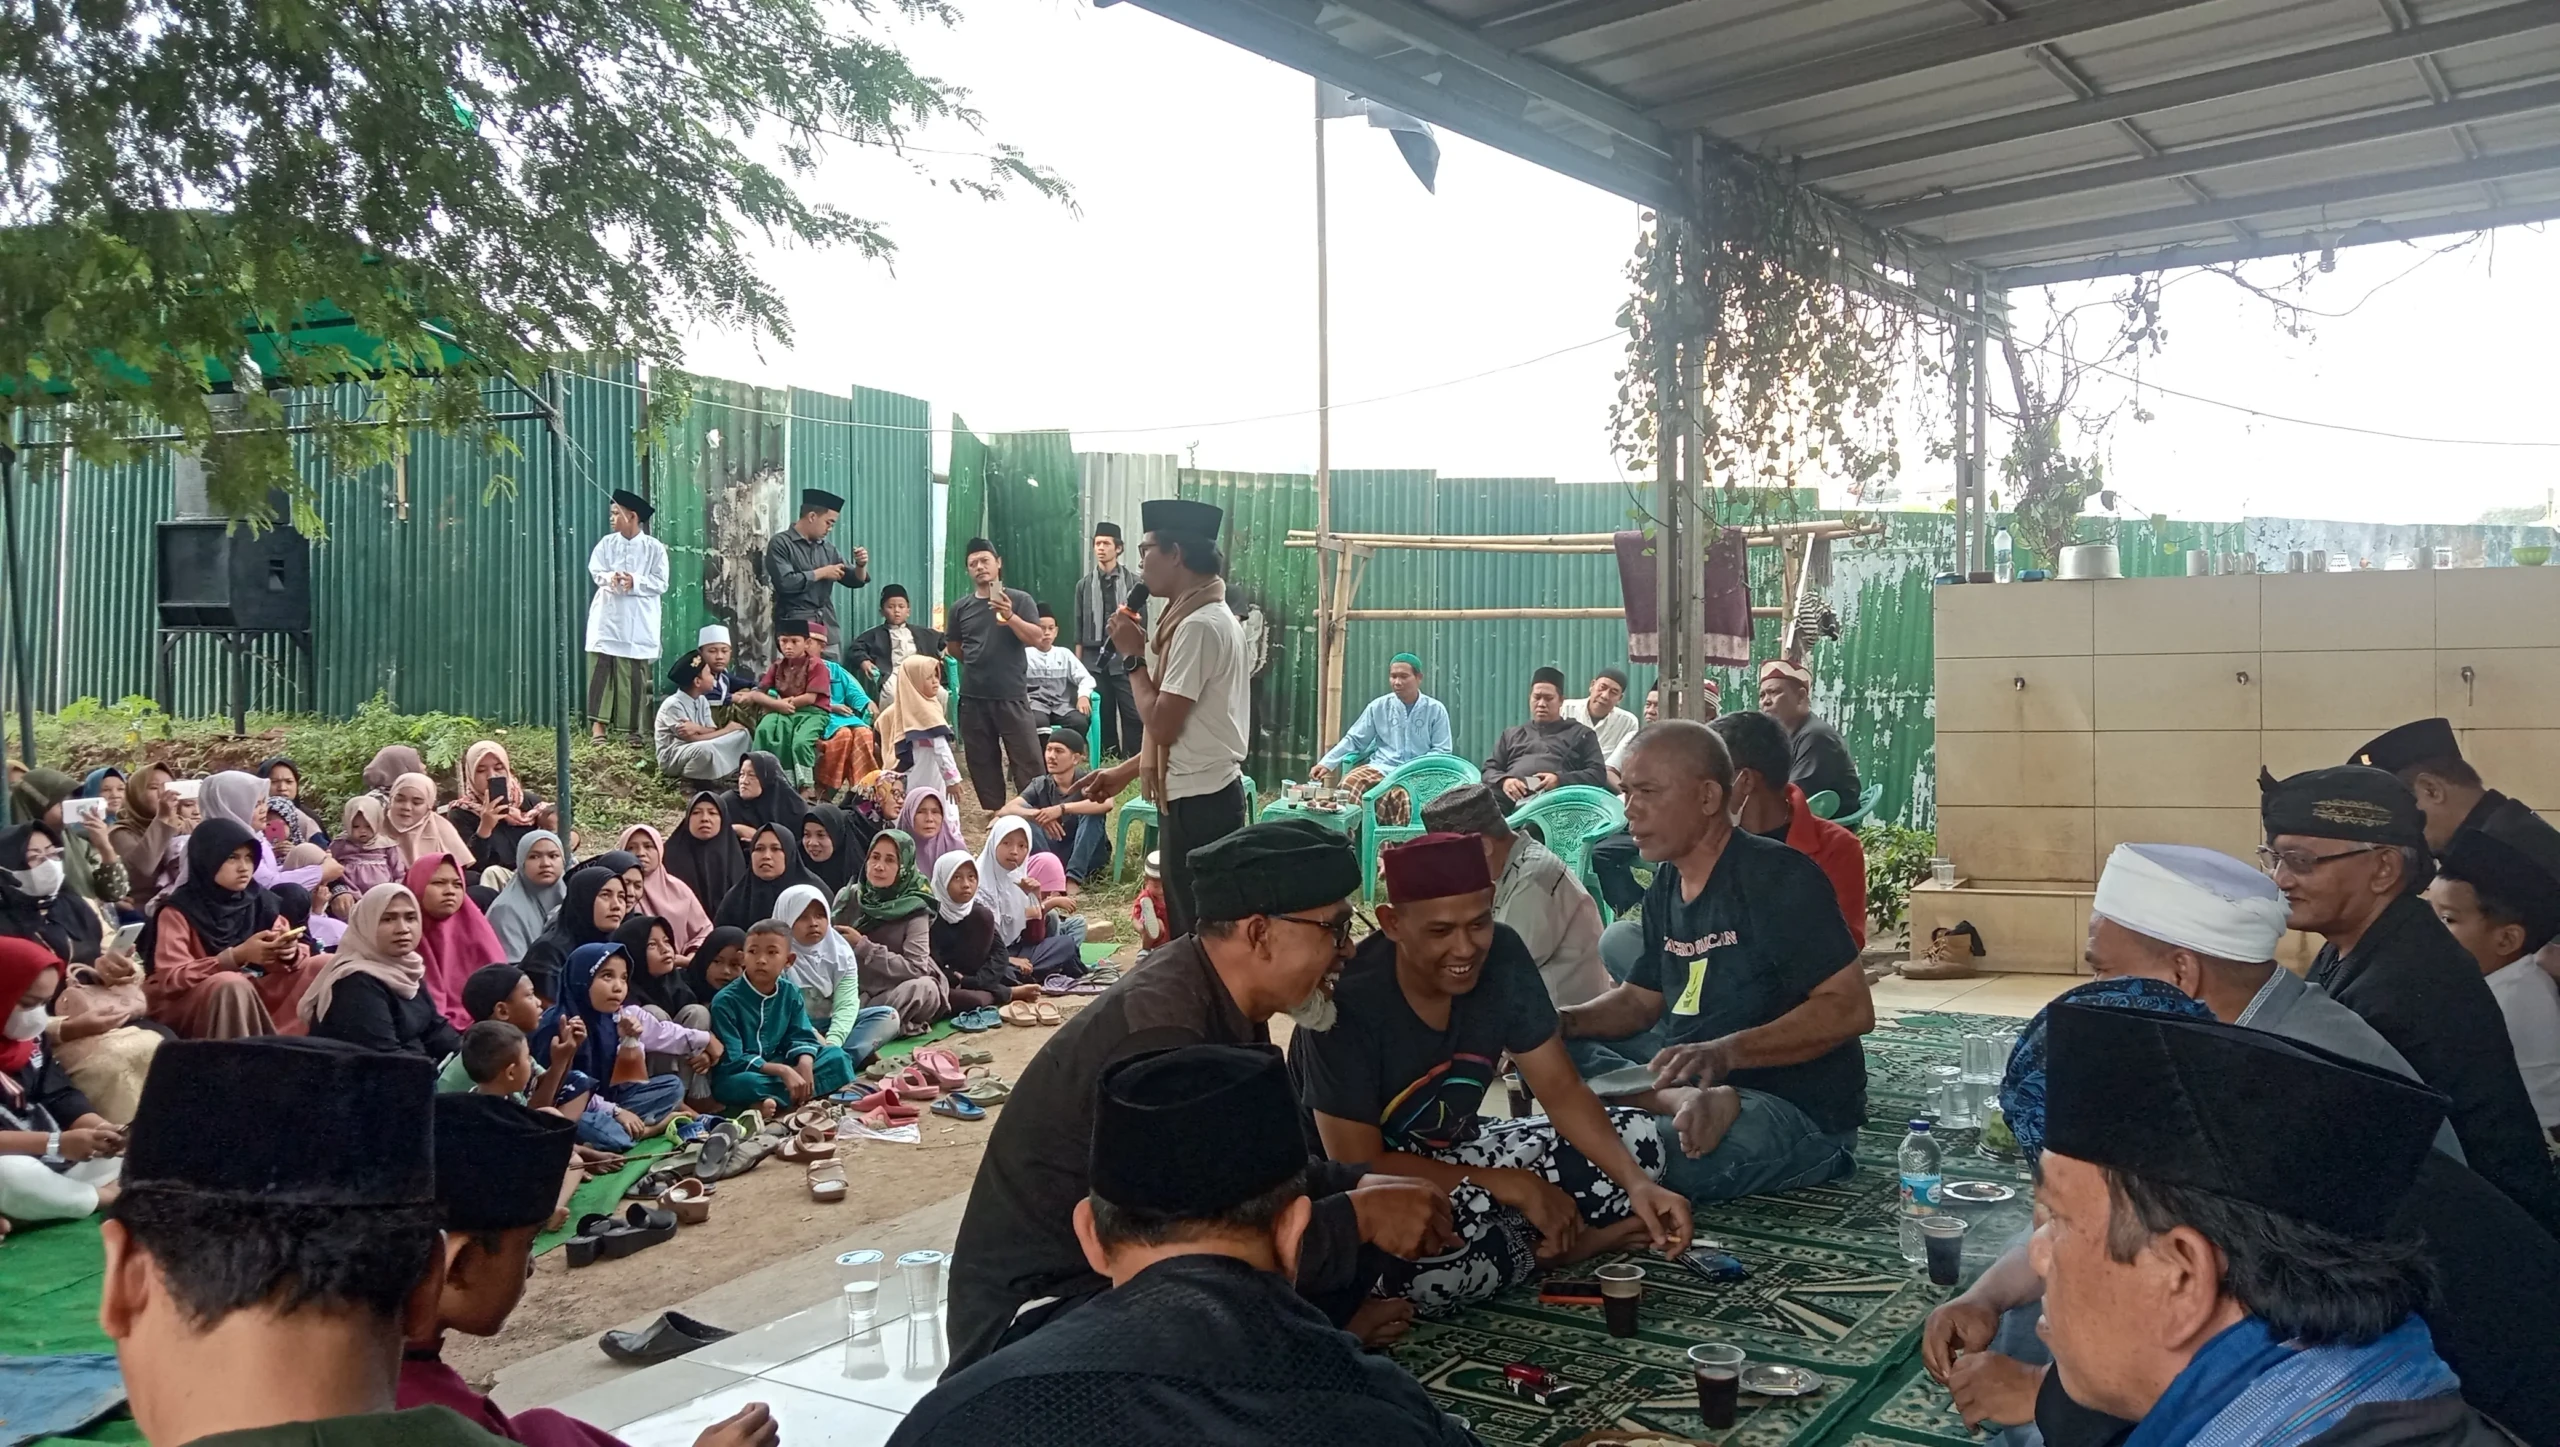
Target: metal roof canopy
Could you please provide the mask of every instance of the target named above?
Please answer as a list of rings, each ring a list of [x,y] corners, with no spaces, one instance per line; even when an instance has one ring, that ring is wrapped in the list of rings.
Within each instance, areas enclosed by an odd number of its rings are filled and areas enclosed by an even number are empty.
[[[1796,180],[1870,225],[1909,239],[1914,255],[1876,259],[1890,270],[1940,272],[1919,289],[1947,294],[1940,278],[1973,271],[1996,290],[2479,230],[2560,217],[2560,0],[1438,0],[1134,0],[1144,8],[1621,196],[1677,211],[1691,137],[1791,167]]]

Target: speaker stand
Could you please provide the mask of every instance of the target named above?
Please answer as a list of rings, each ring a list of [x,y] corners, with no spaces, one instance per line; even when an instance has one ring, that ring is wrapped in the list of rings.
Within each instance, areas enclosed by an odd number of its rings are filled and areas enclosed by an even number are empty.
[[[156,700],[164,713],[175,715],[174,650],[188,636],[210,636],[222,639],[231,729],[234,736],[244,735],[249,692],[248,665],[254,642],[270,631],[282,632],[298,651],[301,666],[303,712],[317,712],[316,659],[312,633],[305,631],[163,626],[156,630]]]

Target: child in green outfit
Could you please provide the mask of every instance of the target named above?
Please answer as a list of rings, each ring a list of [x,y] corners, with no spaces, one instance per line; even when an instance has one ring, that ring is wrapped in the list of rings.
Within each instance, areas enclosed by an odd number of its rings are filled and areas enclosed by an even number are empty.
[[[711,1005],[712,1027],[724,1050],[712,1073],[712,1093],[728,1106],[756,1106],[768,1115],[842,1090],[853,1081],[854,1067],[840,1047],[826,1043],[809,1018],[799,990],[782,984],[793,957],[790,927],[776,920],[757,922],[747,933],[745,972],[720,991]]]

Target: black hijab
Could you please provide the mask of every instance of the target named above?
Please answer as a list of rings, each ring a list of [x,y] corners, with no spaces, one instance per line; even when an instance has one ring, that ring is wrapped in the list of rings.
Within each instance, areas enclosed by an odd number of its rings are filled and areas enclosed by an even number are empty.
[[[762,790],[755,799],[746,799],[733,788],[720,797],[726,818],[733,824],[755,825],[776,824],[789,829],[795,846],[809,806],[790,785],[777,756],[769,751],[757,751],[747,754],[743,767],[753,770]]]
[[[694,1001],[707,1004],[718,992],[708,976],[709,969],[721,954],[732,948],[743,949],[746,941],[745,930],[729,926],[718,926],[711,930],[685,965],[679,970]]]
[[[573,951],[584,945],[609,942],[612,936],[595,926],[592,915],[596,899],[607,884],[618,882],[618,872],[590,863],[579,868],[567,880],[565,897],[550,926],[528,946],[524,960],[516,963],[533,979],[538,996],[552,1001],[560,971]]]
[[[833,852],[828,860],[804,860],[807,869],[822,881],[830,902],[854,878],[868,849],[868,841],[855,841],[850,815],[834,805],[819,803],[810,805],[807,812],[809,820],[819,823],[833,842]]]
[[[674,827],[666,833],[662,847],[664,869],[689,887],[707,910],[715,908],[748,872],[745,855],[730,827],[740,821],[730,814],[721,797],[705,790],[694,795]],[[721,829],[711,840],[698,839],[691,834],[689,822],[693,809],[708,800],[721,815]]]
[[[686,978],[685,962],[679,959],[666,975],[651,975],[646,962],[651,933],[665,933],[672,947],[674,940],[673,929],[666,920],[636,911],[627,916],[611,937],[628,958],[631,987],[630,1002],[660,1008],[671,1021],[679,1010],[697,1002]]]
[[[187,879],[172,890],[137,942],[146,968],[155,957],[159,922],[169,909],[177,909],[193,929],[201,949],[208,955],[236,946],[255,934],[272,927],[283,914],[283,905],[272,892],[252,881],[246,889],[231,892],[218,887],[215,876],[233,852],[256,841],[249,829],[236,821],[213,816],[202,821],[188,837],[185,851]]]
[[[768,881],[755,875],[751,867],[720,904],[713,923],[746,929],[772,916],[781,894],[796,885],[807,885],[827,897],[822,881],[808,870],[801,858],[797,826],[767,824],[758,829],[749,849],[768,834],[781,842],[786,863],[779,877]]]
[[[59,837],[40,823],[29,822],[0,833],[0,934],[26,938],[41,944],[62,960],[73,963],[95,962],[103,945],[103,928],[96,914],[81,902],[67,879],[52,897],[40,900],[24,892],[11,872],[28,869],[28,851],[38,833],[60,846]]]

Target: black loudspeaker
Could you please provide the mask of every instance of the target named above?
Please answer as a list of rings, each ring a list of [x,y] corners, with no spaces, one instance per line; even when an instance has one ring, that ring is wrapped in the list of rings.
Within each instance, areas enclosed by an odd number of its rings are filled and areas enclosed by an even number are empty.
[[[228,532],[223,519],[161,521],[156,530],[156,578],[159,621],[163,628],[228,628],[259,631],[309,632],[312,625],[308,539],[284,526],[252,536],[247,531]]]

